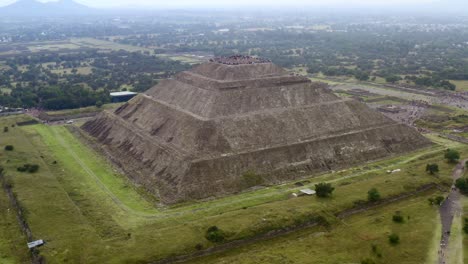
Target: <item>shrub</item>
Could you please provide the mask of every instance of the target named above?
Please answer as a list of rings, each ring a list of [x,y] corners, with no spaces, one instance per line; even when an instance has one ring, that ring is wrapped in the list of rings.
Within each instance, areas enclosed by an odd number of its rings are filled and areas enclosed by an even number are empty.
[[[369,258],[367,258],[363,260],[362,259],[361,264],[373,264],[377,263],[373,260]]]
[[[432,175],[438,172],[439,172],[439,168],[437,164],[427,164],[426,168],[426,172],[427,172]]]
[[[393,233],[394,234],[389,235],[389,238],[388,236],[390,244],[395,245],[399,244],[400,240],[399,236],[398,235]]]
[[[315,185],[315,188],[316,194],[318,197],[322,197],[322,198],[331,196],[331,195],[335,188],[329,183],[319,183]]]
[[[34,173],[38,171],[39,169],[39,165],[35,164],[25,164],[21,167],[19,167],[18,166],[17,171],[21,172],[25,172]]]
[[[203,245],[199,243],[195,245],[195,249],[198,251],[202,250],[203,249]]]
[[[380,200],[381,197],[380,194],[376,188],[373,188],[368,191],[368,201],[372,202],[376,202],[376,201]]]
[[[3,132],[4,130],[4,134],[5,133],[9,131],[9,128],[6,126],[5,125]]]
[[[437,196],[435,199],[435,203],[440,206],[445,199],[443,196]]]
[[[212,242],[217,243],[224,241],[225,237],[224,236],[224,232],[217,227],[218,226],[212,226],[208,228],[206,232],[205,237],[207,240]]]
[[[463,229],[466,235],[467,233],[468,235],[468,218],[464,218],[464,225]]]
[[[328,228],[332,225],[330,223],[325,217],[321,216],[317,216],[315,219],[315,221],[316,221],[318,225]]]
[[[4,149],[7,151],[13,151],[14,150],[14,146],[12,145],[6,145]]]
[[[458,151],[450,149],[449,148],[446,152],[444,157],[451,163],[456,163],[460,159],[460,155]]]
[[[467,193],[468,195],[468,182],[466,178],[460,178],[456,180],[455,185],[460,191],[462,193],[466,195]]]
[[[401,212],[396,212],[396,214],[392,216],[392,218],[393,222],[398,223],[403,223],[404,221],[404,217],[399,213]]]

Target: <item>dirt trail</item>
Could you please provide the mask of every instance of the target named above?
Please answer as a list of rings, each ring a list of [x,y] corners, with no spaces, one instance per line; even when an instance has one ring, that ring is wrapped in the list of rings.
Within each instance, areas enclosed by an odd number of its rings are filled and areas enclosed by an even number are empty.
[[[460,195],[459,190],[452,186],[451,190],[445,201],[441,205],[439,210],[441,221],[442,226],[442,230],[439,253],[439,264],[444,264],[448,263],[447,258],[448,260],[449,247],[448,243],[450,236],[450,231],[452,226],[453,220],[455,215],[459,215],[462,209],[460,203]],[[464,165],[467,160],[462,160],[455,168],[452,174],[454,181],[461,177],[464,171]]]

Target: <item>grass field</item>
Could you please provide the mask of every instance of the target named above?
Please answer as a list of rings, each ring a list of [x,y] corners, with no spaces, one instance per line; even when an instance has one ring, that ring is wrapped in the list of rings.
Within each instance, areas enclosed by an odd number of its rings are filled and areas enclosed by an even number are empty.
[[[67,109],[56,111],[51,111],[45,112],[49,115],[52,116],[73,115],[79,114],[86,113],[98,112],[107,109],[113,109],[118,107],[123,104],[121,103],[108,103],[110,104],[105,104],[100,108],[93,106],[86,107],[73,109]]]
[[[367,258],[373,259],[377,263],[429,263],[434,264],[427,256],[428,252],[432,250],[432,240],[427,238],[438,237],[437,230],[438,220],[436,207],[429,206],[427,200],[430,195],[422,195],[412,199],[351,217],[341,222],[329,232],[320,227],[310,228],[293,233],[289,235],[243,247],[230,251],[189,262],[194,264],[211,263],[321,263],[358,263]],[[398,234],[401,242],[395,246],[389,245],[388,236],[392,233]],[[398,210],[405,219],[404,223],[400,224],[392,222],[392,217]]]
[[[73,38],[69,40],[73,44],[84,47],[100,49],[105,50],[113,50],[111,51],[125,50],[130,52],[143,51],[150,52],[150,54],[153,54],[154,50],[141,47],[134,46],[122,44],[115,42],[90,38]]]
[[[92,67],[77,67],[76,70],[77,70],[77,74],[87,75],[92,73]],[[56,69],[52,70],[53,73],[60,74],[66,74],[64,75],[72,74],[72,72],[73,68],[67,68],[63,69]]]
[[[404,192],[409,192],[424,184],[450,182],[452,165],[442,161],[443,151],[448,147],[461,149],[464,155],[468,152],[463,145],[434,136],[428,136],[442,146],[436,146],[413,153],[311,178],[305,186],[310,187],[317,183],[326,181],[331,183],[337,188],[332,198],[323,200],[316,197],[306,197],[290,198],[290,193],[299,191],[293,182],[252,191],[211,201],[195,202],[169,207],[156,206],[151,200],[142,198],[144,192],[132,185],[98,154],[84,145],[63,126],[34,125],[25,127],[14,127],[0,138],[2,153],[1,161],[7,170],[9,179],[14,183],[14,190],[27,212],[27,219],[36,238],[44,239],[49,243],[40,250],[49,263],[111,263],[133,263],[159,259],[176,254],[193,252],[198,243],[204,248],[214,245],[203,237],[208,226],[216,225],[226,231],[228,240],[245,238],[277,228],[294,224],[299,219],[319,215],[329,218],[335,213],[351,207],[358,200],[366,200],[368,189],[376,187],[384,198]],[[15,168],[25,163],[35,163],[41,165],[38,173],[30,174],[17,172]],[[424,173],[426,163],[438,162],[441,170],[437,178]],[[0,127],[14,123],[19,117],[0,118]],[[7,153],[2,150],[4,144],[13,144],[16,150]],[[425,244],[413,250],[428,254]],[[402,169],[400,173],[387,174],[386,169]],[[322,236],[338,243],[334,236],[327,233]],[[412,248],[406,248],[407,254],[413,254]],[[282,260],[273,254],[273,262]]]
[[[465,219],[468,219],[468,197],[466,196],[462,196],[461,199],[461,205],[463,210],[463,214],[461,216],[460,223],[462,227],[462,229],[465,223]],[[462,232],[463,258],[463,263],[468,263],[468,234],[461,230],[460,231]],[[465,172],[464,177],[468,177],[468,169],[466,169]]]
[[[19,226],[17,221],[16,216],[14,209],[10,207],[10,202],[9,204],[8,198],[3,188],[0,188],[0,263],[5,264],[9,264],[26,263],[30,262],[28,251],[26,245],[27,241],[25,236],[22,233]]]
[[[468,91],[468,81],[466,80],[450,80],[450,82],[456,85],[456,91]]]

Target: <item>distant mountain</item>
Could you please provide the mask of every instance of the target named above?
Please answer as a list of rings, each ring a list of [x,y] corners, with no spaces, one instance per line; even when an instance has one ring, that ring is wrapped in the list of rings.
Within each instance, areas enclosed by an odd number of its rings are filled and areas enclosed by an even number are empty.
[[[78,3],[72,0],[61,0],[54,2],[50,2],[44,3],[34,0],[19,0],[7,6],[5,6],[0,8],[0,14],[4,15],[19,16],[59,16],[66,15],[64,16],[75,15],[84,15],[88,14],[93,13],[94,9],[84,5]]]

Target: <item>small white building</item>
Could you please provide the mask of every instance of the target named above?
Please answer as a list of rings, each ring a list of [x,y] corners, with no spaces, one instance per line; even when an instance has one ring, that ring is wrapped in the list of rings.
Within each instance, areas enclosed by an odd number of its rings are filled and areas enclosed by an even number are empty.
[[[300,191],[300,195],[312,195],[316,194],[316,191],[314,190],[312,190],[308,188],[304,189],[301,189]]]
[[[28,242],[27,245],[29,249],[40,246],[44,244],[44,242],[41,238],[41,240],[31,241],[33,242]]]

